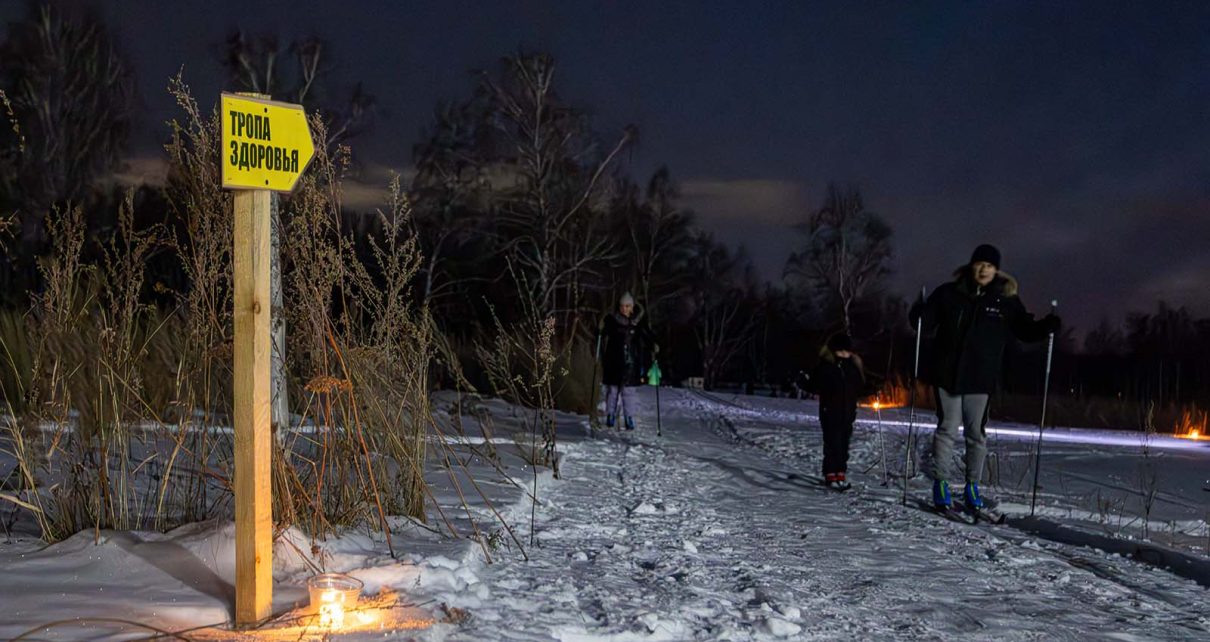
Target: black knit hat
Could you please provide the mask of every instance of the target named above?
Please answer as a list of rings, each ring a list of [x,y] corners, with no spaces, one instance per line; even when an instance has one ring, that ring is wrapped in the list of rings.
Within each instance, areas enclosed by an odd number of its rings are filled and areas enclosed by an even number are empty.
[[[1001,264],[1001,253],[996,247],[989,244],[982,244],[975,249],[969,263],[973,264],[977,262],[987,262],[999,269]]]
[[[849,335],[842,332],[834,335],[828,340],[827,346],[833,353],[843,351],[852,351],[853,345],[852,339]]]

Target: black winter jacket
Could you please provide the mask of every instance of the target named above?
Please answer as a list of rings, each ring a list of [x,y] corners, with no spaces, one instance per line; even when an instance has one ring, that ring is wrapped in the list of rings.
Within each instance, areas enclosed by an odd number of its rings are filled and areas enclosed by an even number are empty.
[[[851,425],[856,420],[856,411],[859,400],[866,392],[866,383],[861,362],[858,356],[842,359],[825,349],[818,364],[812,372],[807,382],[807,389],[819,396],[820,408],[820,421],[826,426],[834,423]]]
[[[650,366],[655,345],[654,336],[643,318],[635,316],[628,318],[614,311],[602,320],[598,337],[599,353],[602,360],[602,382],[608,386],[631,386],[640,385],[646,372]]]
[[[924,336],[936,332],[931,347],[931,356],[922,375],[924,380],[953,394],[989,394],[995,391],[1003,366],[1003,356],[1008,342],[1014,338],[1027,342],[1040,341],[1048,335],[1048,325],[1027,312],[1017,295],[1017,282],[1011,277],[1001,272],[986,288],[980,288],[964,269],[958,278],[937,288],[924,303],[913,306],[909,316],[913,326],[921,319]]]

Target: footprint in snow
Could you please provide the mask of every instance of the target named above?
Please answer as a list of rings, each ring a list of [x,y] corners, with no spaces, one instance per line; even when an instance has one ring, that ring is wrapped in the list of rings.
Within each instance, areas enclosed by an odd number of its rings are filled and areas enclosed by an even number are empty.
[[[770,634],[774,636],[784,638],[797,635],[802,632],[802,626],[777,617],[769,617],[764,622],[764,629]]]
[[[646,501],[644,501],[639,504],[630,510],[630,514],[635,515],[651,515],[666,512],[662,502],[651,503]]]

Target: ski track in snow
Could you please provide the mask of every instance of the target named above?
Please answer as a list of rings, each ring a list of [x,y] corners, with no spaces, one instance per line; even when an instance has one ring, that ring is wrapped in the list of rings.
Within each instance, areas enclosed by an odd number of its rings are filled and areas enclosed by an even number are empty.
[[[911,506],[901,507],[898,483],[880,487],[882,443],[868,422],[854,435],[850,473],[856,487],[844,495],[819,486],[820,430],[807,401],[739,399],[665,388],[662,438],[654,434],[654,391],[640,390],[640,428],[634,432],[605,431],[590,437],[584,418],[558,413],[563,479],[538,474],[518,456],[516,436],[531,414],[497,400],[468,401],[467,425],[474,431],[473,413],[492,416],[481,436],[444,439],[472,470],[528,550],[525,561],[483,503],[471,496],[468,510],[498,545],[487,565],[479,545],[396,519],[395,546],[401,558],[393,561],[381,537],[352,531],[321,544],[324,569],[352,574],[365,582],[368,594],[390,586],[440,622],[425,630],[390,630],[334,635],[333,639],[636,641],[651,640],[1088,640],[1210,639],[1210,605],[1205,588],[1169,572],[1101,551],[1047,541],[1013,528],[954,523],[912,506],[929,496],[923,481],[914,481]],[[167,534],[101,532],[97,546],[89,530],[43,550],[28,538],[0,548],[0,639],[47,621],[118,614],[176,631],[229,618],[234,567],[234,535],[230,522],[191,524]],[[307,537],[291,528],[275,552],[276,599],[284,609],[305,595]],[[1100,448],[1061,455],[1093,482],[1128,469],[1129,452]],[[38,632],[38,639],[126,640],[145,637],[147,631],[95,623]],[[463,535],[473,531],[445,472],[435,467],[429,476],[435,496]],[[1183,475],[1200,474],[1201,452],[1191,450],[1161,460]],[[530,545],[531,483],[538,488],[535,543]],[[902,457],[901,436],[886,432],[886,451]],[[1201,498],[1182,495],[1183,485],[1170,497],[1196,508]],[[500,471],[483,456],[498,445]],[[466,614],[458,623],[443,621],[446,613]]]
[[[1210,635],[1210,609],[1201,586],[1162,571],[1096,551],[1037,541],[1009,528],[953,524],[932,515],[899,506],[897,491],[878,488],[872,477],[858,475],[858,489],[842,496],[815,483],[819,426],[765,425],[749,413],[709,398],[666,394],[663,439],[656,439],[650,420],[635,433],[609,433],[574,444],[563,462],[564,478],[545,488],[538,515],[538,545],[530,548],[531,561],[506,560],[481,569],[480,578],[492,596],[468,605],[474,617],[449,639],[555,640],[986,639],[1204,639]],[[877,445],[855,443],[855,469],[872,460]]]

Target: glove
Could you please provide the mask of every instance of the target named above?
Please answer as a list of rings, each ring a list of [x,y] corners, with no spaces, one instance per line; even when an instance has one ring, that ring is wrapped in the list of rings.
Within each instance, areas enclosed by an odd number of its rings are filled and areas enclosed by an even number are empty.
[[[1061,320],[1056,314],[1050,313],[1040,321],[1046,334],[1058,334],[1061,328]]]

